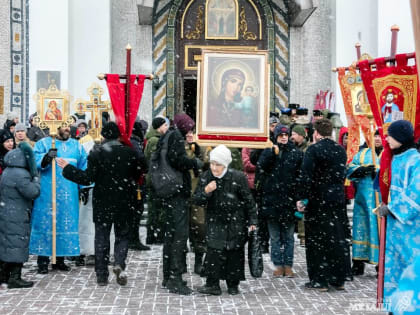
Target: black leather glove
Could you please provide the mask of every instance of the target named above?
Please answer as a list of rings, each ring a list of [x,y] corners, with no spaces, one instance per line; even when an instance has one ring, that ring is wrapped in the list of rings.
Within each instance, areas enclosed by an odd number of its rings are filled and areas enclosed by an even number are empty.
[[[84,204],[82,205],[86,205],[88,203],[89,197],[89,189],[91,188],[81,188],[79,191],[79,200]]]
[[[356,169],[350,176],[350,178],[363,178],[369,176],[371,176],[373,179],[376,175],[376,169],[374,165],[370,165],[366,166],[361,166]]]
[[[195,158],[196,165],[196,169],[202,169],[204,165],[204,164],[199,158]]]
[[[199,157],[201,152],[200,146],[196,143],[195,142],[191,144],[194,145],[194,151],[195,157]]]
[[[379,216],[384,217],[386,217],[389,213],[390,215],[390,212],[388,206],[384,204],[382,204],[378,209]]]
[[[41,167],[44,168],[49,164],[51,163],[53,159],[57,157],[57,149],[55,148],[51,148],[44,156],[42,161],[41,163]]]

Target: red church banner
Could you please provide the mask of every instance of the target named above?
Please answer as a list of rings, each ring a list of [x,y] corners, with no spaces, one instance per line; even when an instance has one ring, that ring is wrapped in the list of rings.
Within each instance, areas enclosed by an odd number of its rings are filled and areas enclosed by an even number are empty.
[[[359,66],[363,82],[375,121],[381,134],[384,147],[384,151],[381,158],[380,179],[380,187],[383,202],[387,203],[391,179],[391,174],[390,170],[392,157],[392,153],[385,139],[389,125],[394,121],[402,119],[410,121],[413,125],[415,129],[415,135],[416,141],[420,136],[420,98],[416,65],[408,65],[408,61],[411,54],[400,54],[395,56],[396,65],[387,65],[385,58],[378,58],[374,60],[375,70],[372,70],[368,60],[359,61]]]
[[[121,134],[121,141],[130,146],[130,139],[132,132],[139,108],[144,86],[145,75],[130,75],[130,100],[128,106],[128,124],[126,121],[126,109],[125,105],[126,99],[126,88],[125,90],[126,83],[121,83],[118,74],[107,74],[107,84],[115,118]],[[129,129],[127,130],[127,124]]]
[[[362,130],[366,143],[370,146],[371,133],[370,130],[370,122],[368,116],[372,117],[370,106],[366,99],[366,95],[361,78],[354,68],[350,67],[346,74],[345,68],[338,68],[338,78],[343,99],[348,125],[347,163],[350,163],[359,150],[360,140],[360,129]]]

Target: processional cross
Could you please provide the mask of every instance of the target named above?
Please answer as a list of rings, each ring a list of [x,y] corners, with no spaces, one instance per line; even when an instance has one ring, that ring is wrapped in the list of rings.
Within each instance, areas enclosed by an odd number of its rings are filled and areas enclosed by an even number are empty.
[[[110,103],[110,101],[102,101],[101,97],[104,93],[102,87],[96,83],[94,83],[87,89],[90,99],[89,101],[85,101],[81,99],[76,100],[75,105],[74,105],[77,112],[80,114],[87,112],[91,112],[91,128],[89,129],[89,133],[96,143],[100,141],[100,135],[102,128],[102,112],[112,110]]]

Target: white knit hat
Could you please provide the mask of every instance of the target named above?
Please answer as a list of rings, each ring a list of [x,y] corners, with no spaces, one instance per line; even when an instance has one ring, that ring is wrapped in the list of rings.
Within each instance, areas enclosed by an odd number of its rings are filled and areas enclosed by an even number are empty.
[[[213,149],[210,153],[210,162],[213,161],[220,164],[224,165],[227,168],[230,163],[232,162],[231,151],[224,145],[218,145],[217,147]]]

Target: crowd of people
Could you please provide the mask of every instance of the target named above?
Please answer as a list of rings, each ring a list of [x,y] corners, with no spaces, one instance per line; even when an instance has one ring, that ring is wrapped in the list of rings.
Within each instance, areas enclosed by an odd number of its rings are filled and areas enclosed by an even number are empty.
[[[193,292],[181,275],[186,272],[186,256],[189,244],[195,255],[194,273],[206,278],[206,284],[197,290],[203,294],[221,295],[220,280],[226,280],[229,294],[238,294],[240,281],[245,279],[245,245],[250,230],[257,230],[263,252],[270,253],[274,268],[273,277],[294,277],[293,264],[296,231],[301,246],[305,247],[309,280],[304,287],[325,292],[332,288],[344,290],[346,281],[363,274],[365,263],[378,265],[379,256],[378,216],[388,216],[385,276],[385,297],[390,298],[397,291],[400,277],[418,256],[419,244],[417,234],[420,224],[420,158],[415,146],[413,126],[407,121],[395,121],[388,129],[387,141],[393,152],[390,201],[382,204],[375,189],[382,149],[380,133],[375,133],[374,152],[365,143],[347,166],[347,129],[342,127],[339,135],[334,129],[337,125],[336,114],[315,110],[310,121],[307,109],[291,104],[289,108],[270,115],[269,125],[272,147],[264,149],[234,148],[221,145],[214,147],[200,147],[194,140],[195,122],[185,113],[176,114],[172,120],[162,116],[154,117],[150,129],[145,121],[135,121],[130,146],[120,142],[120,132],[116,123],[110,121],[107,112],[103,116],[102,142],[96,144],[88,132],[90,123],[75,117],[73,126],[59,128],[54,149],[48,131],[38,128],[33,115],[29,118],[30,128],[19,122],[19,118],[11,114],[0,133],[0,283],[8,283],[8,288],[32,287],[33,282],[21,279],[21,267],[30,255],[37,255],[38,273],[48,274],[52,247],[52,164],[56,163],[56,261],[52,266],[53,270],[70,271],[70,266],[64,260],[73,257],[77,266],[91,264],[95,266],[98,285],[107,285],[109,276],[108,265],[113,254],[113,271],[120,286],[127,284],[126,259],[128,250],[148,250],[150,244],[163,244],[163,286],[173,293],[188,295]],[[180,175],[178,190],[164,196],[157,191],[149,170],[151,163],[161,158]],[[140,241],[139,227],[145,204],[148,208],[146,245]],[[347,204],[354,199],[352,232],[347,214]]]

